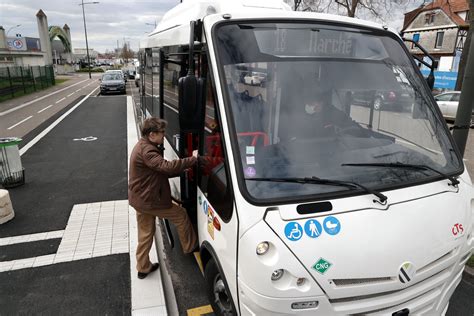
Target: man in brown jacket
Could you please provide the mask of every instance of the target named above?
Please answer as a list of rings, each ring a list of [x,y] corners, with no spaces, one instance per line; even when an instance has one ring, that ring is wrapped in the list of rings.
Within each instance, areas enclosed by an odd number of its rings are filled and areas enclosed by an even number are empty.
[[[197,237],[186,211],[184,208],[172,203],[170,186],[168,179],[175,176],[194,165],[198,159],[194,156],[170,161],[164,160],[162,150],[158,146],[163,144],[165,130],[167,122],[157,118],[149,118],[144,121],[141,132],[142,136],[133,149],[130,160],[128,194],[130,206],[135,207],[138,227],[138,244],[136,253],[138,278],[143,279],[150,273],[158,269],[158,263],[151,264],[149,257],[149,252],[152,246],[155,229],[155,217],[168,219],[176,226],[184,253],[191,253],[197,246]]]

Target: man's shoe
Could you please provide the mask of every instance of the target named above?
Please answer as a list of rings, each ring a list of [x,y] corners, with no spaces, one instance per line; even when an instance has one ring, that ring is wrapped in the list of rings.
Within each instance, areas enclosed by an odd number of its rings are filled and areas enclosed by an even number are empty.
[[[155,271],[159,268],[159,263],[154,263],[151,268],[149,272],[147,273],[142,272],[138,272],[137,278],[138,277],[139,279],[143,279],[147,277],[147,275]]]

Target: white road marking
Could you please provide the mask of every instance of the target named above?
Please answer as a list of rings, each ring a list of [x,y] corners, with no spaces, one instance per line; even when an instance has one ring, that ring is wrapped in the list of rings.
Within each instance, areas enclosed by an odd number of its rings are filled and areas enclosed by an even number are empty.
[[[55,102],[57,104],[66,99],[65,97]]]
[[[75,91],[76,93],[82,90],[82,89],[82,88]]]
[[[38,113],[40,113],[44,111],[53,106],[53,104],[50,105],[37,112]]]
[[[48,127],[39,134],[32,140],[30,142],[20,149],[20,155],[22,155],[35,144],[54,128],[57,125],[66,117],[80,105],[92,94],[95,93],[93,92],[99,88],[97,87],[91,92],[86,96],[78,103],[60,117]]]
[[[99,138],[92,136],[87,136],[89,137],[79,138],[73,139],[73,141],[83,141],[88,142],[97,140]]]
[[[72,93],[67,95],[67,97],[68,97],[72,96],[75,92]]]
[[[12,245],[15,244],[29,242],[45,240],[51,239],[60,238],[64,235],[64,230],[59,230],[57,231],[51,231],[47,232],[24,235],[9,237],[0,238],[0,246]]]
[[[21,121],[15,124],[8,128],[6,129],[10,130],[19,125],[32,118],[34,116],[30,116]]]
[[[5,111],[4,112],[0,112],[0,116],[3,116],[10,113],[18,110],[36,102],[44,99],[48,97],[68,89],[81,83],[85,81],[87,81],[87,79],[86,79],[64,88],[51,93],[33,100],[16,107]]]
[[[66,229],[61,231],[42,233],[34,235],[46,234],[51,236],[48,238],[38,238],[35,240],[40,240],[56,238],[62,238],[56,254],[45,255],[36,257],[0,262],[0,272],[16,270],[27,268],[49,265],[58,263],[109,255],[129,252],[129,213],[128,200],[121,200],[119,201],[109,201],[86,204],[76,204],[71,211]],[[16,243],[34,241],[30,239],[33,234],[0,239],[0,244],[13,244],[12,240],[16,238]]]

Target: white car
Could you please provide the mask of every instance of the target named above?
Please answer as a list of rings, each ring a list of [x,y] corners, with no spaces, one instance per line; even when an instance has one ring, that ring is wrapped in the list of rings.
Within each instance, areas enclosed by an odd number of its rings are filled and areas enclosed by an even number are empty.
[[[244,83],[248,85],[263,85],[265,81],[265,76],[257,74],[253,74],[251,75],[246,75],[244,78]]]
[[[442,113],[444,118],[448,120],[454,120],[456,117],[461,91],[452,91],[440,94],[435,96],[435,99]]]

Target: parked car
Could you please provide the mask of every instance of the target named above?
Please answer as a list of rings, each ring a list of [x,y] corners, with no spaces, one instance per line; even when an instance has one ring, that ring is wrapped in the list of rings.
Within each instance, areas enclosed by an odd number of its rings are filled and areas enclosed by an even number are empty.
[[[100,88],[100,92],[101,94],[112,93],[120,92],[124,94],[126,93],[126,85],[123,76],[118,73],[105,73],[100,80],[101,81]]]
[[[413,95],[408,91],[403,90],[395,91],[397,90],[387,91],[375,91],[366,90],[362,91],[352,91],[352,103],[356,105],[369,106],[369,107],[373,104],[374,110],[389,109],[397,111],[405,111],[410,110],[413,103]]]
[[[244,83],[250,85],[258,85],[262,86],[264,85],[266,80],[266,76],[264,74],[260,73],[251,73],[253,74],[248,74],[244,76]]]
[[[452,92],[448,92],[440,94],[439,94],[434,97],[442,113],[444,118],[448,120],[454,120],[456,116],[458,106],[460,97],[460,91],[450,91]]]
[[[129,77],[129,70],[127,69],[122,69],[122,72],[125,79],[126,81]]]
[[[121,75],[125,82],[126,84],[127,80],[127,77],[125,77],[123,72],[120,70],[107,70],[106,73],[112,73]]]

